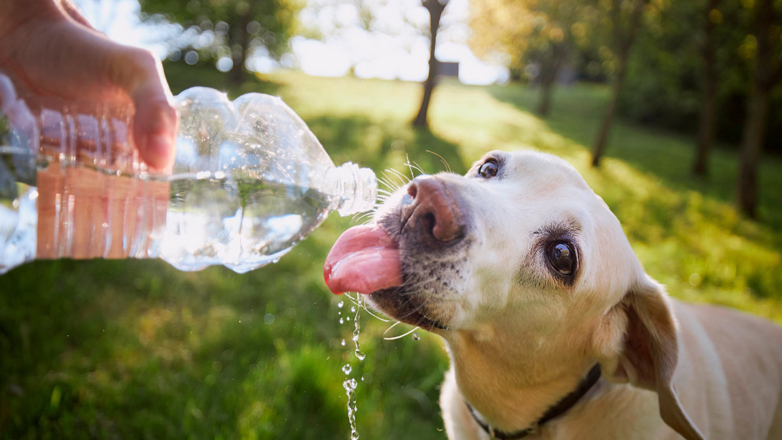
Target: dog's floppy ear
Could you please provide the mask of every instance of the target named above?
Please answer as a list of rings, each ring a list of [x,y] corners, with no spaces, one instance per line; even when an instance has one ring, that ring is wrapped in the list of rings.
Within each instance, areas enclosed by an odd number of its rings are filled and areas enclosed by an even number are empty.
[[[618,307],[624,310],[626,317],[626,328],[614,378],[619,381],[628,381],[635,386],[655,391],[658,396],[660,413],[664,422],[688,440],[704,440],[703,436],[685,412],[672,385],[672,377],[677,365],[678,353],[677,330],[669,301],[662,287],[648,276],[644,276],[626,295]]]

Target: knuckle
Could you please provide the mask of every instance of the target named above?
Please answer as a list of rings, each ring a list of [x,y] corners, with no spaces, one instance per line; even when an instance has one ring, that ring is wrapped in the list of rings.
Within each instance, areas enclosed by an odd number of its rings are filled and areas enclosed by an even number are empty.
[[[153,53],[145,49],[131,48],[128,56],[129,60],[138,68],[148,73],[151,72],[156,72],[160,61]]]
[[[161,81],[164,81],[162,74],[162,64],[158,58],[150,51],[143,49],[131,47],[121,51],[117,51],[112,59],[110,69],[116,84],[122,88],[132,96],[140,94],[145,95],[149,93],[158,94],[163,93],[164,88],[160,86]]]

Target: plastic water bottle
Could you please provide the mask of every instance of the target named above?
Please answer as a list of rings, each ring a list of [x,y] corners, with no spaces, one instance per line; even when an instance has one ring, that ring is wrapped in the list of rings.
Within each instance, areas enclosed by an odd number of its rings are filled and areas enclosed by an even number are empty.
[[[245,94],[232,102],[224,94],[209,88],[190,88],[176,97],[175,104],[180,115],[175,164],[171,173],[155,174],[140,159],[131,139],[132,108],[117,108],[93,103],[51,102],[15,91],[9,78],[0,73],[0,274],[33,259],[76,258],[161,258],[180,270],[192,271],[219,264],[241,273],[275,262],[322,223],[332,209],[346,215],[373,209],[378,189],[373,171],[348,163],[337,168],[304,122],[279,98],[256,93]]]

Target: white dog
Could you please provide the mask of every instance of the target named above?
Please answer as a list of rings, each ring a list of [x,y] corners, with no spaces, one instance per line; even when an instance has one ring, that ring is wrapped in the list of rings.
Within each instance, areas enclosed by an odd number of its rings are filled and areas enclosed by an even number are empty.
[[[356,291],[369,294],[371,304],[392,317],[438,334],[446,340],[452,364],[442,388],[440,403],[449,439],[644,439],[782,440],[782,329],[761,319],[716,307],[689,305],[670,300],[661,286],[645,274],[614,215],[571,165],[553,156],[529,152],[514,153],[492,152],[475,164],[465,177],[447,173],[419,177],[397,192],[378,210],[374,225],[351,228],[336,243],[327,261],[325,275],[330,288],[335,292]]]

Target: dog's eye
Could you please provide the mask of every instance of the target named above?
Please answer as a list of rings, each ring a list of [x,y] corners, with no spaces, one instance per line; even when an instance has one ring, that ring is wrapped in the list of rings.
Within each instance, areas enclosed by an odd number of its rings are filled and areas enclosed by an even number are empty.
[[[499,170],[499,166],[497,162],[491,159],[482,164],[479,168],[478,173],[482,178],[488,179],[496,176]]]
[[[563,275],[570,276],[575,272],[576,264],[576,254],[571,244],[566,242],[555,242],[548,247],[547,254],[548,259],[553,268]]]

